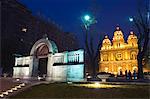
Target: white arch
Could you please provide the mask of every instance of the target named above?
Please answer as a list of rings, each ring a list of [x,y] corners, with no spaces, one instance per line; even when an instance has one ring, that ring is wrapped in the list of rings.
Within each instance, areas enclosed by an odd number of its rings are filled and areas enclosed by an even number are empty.
[[[58,52],[58,50],[56,44],[52,41],[48,40],[48,38],[41,38],[43,39],[39,39],[33,46],[30,52],[31,59],[30,57],[31,61],[31,62],[29,66],[29,75],[32,76],[33,72],[34,69],[35,71],[38,67],[38,60],[39,62],[38,58],[35,57],[35,53],[40,46],[44,44],[48,47],[48,50],[49,54],[53,54]],[[50,57],[48,57],[48,63],[50,61]],[[47,68],[50,68],[48,66],[50,65],[47,64]]]
[[[39,46],[40,47],[42,44],[46,44],[48,48],[49,52],[50,53],[54,53],[53,50],[52,44],[51,44],[50,40],[46,39],[43,38],[43,39],[38,40],[33,46],[30,52],[31,57],[32,56],[36,53],[35,52]]]

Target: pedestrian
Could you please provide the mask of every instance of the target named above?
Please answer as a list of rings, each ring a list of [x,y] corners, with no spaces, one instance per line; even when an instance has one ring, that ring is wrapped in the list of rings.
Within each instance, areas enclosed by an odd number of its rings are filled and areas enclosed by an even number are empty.
[[[129,78],[130,80],[132,76],[130,71],[129,69],[128,76],[129,74]]]
[[[136,70],[134,70],[133,73],[134,80],[138,78],[136,77],[137,75],[136,74]]]
[[[125,76],[127,80],[127,70],[125,70]]]
[[[122,70],[120,68],[120,76],[122,76]]]

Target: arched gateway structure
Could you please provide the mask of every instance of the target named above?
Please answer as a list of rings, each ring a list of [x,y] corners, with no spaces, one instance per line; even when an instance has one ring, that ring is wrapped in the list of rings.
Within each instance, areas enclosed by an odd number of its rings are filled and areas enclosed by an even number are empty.
[[[43,39],[38,40],[33,46],[30,53],[30,56],[20,57],[16,57],[15,60],[15,65],[13,68],[13,77],[16,78],[29,78],[41,76],[46,76],[46,80],[51,81],[83,81],[84,79],[84,50],[81,49],[76,51],[72,51],[70,52],[66,51],[62,53],[58,53],[58,50],[56,44],[52,41],[47,38],[43,38]]]

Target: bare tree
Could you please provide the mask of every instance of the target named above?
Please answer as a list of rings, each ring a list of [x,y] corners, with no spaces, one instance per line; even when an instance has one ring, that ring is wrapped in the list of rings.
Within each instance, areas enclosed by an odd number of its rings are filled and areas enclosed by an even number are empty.
[[[96,27],[97,24],[96,23],[98,22],[97,18],[98,14],[97,16],[98,12],[97,14],[99,8],[98,8],[99,6],[96,0],[91,0],[91,4],[92,4],[90,7],[89,11],[88,12],[90,11],[90,13],[87,13],[90,15],[86,15],[82,17],[82,22],[83,20],[84,26],[82,27],[83,29],[85,34],[84,37],[85,37],[84,40],[85,48],[86,52],[85,50],[86,56],[85,54],[86,60],[86,65],[88,66],[88,70],[87,71],[93,74],[91,75],[94,77],[95,77],[98,64],[99,60],[99,49],[101,45],[102,39],[103,38],[99,38],[100,36],[101,35],[97,32]],[[87,16],[87,20],[86,18]]]
[[[138,31],[138,48],[139,50],[137,58],[138,60],[138,77],[139,79],[143,79],[143,67],[142,60],[146,54],[146,53],[148,49],[149,36],[150,28],[149,17],[150,19],[150,9],[149,4],[150,6],[149,0],[139,0],[138,3],[139,3],[138,8],[138,15],[133,17],[133,21],[135,26]]]

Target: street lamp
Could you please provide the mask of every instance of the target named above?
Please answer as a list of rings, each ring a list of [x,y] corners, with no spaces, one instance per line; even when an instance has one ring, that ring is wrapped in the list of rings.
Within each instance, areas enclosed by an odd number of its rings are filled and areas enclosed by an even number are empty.
[[[81,17],[81,19],[84,25],[85,29],[88,29],[91,24],[93,24],[97,23],[97,22],[94,17],[94,16],[87,14],[85,14],[85,15]]]
[[[86,14],[82,16],[81,19],[82,20],[85,31],[85,44],[86,54],[93,58],[94,56],[93,57],[94,53],[92,53],[93,49],[94,49],[92,43],[93,45],[93,34],[89,33],[89,29],[91,29],[89,27],[93,24],[97,23],[97,20],[96,22],[95,17],[90,14]],[[93,75],[95,75],[95,63],[94,65],[92,64],[93,67]],[[91,62],[91,63],[94,63],[92,58],[91,60],[90,58]],[[84,74],[86,74],[86,71],[84,67]],[[86,75],[85,76],[86,78]]]
[[[135,21],[133,19],[133,17],[129,17],[129,21],[131,22]]]
[[[91,17],[89,15],[85,15],[84,18],[86,21],[89,21]]]

